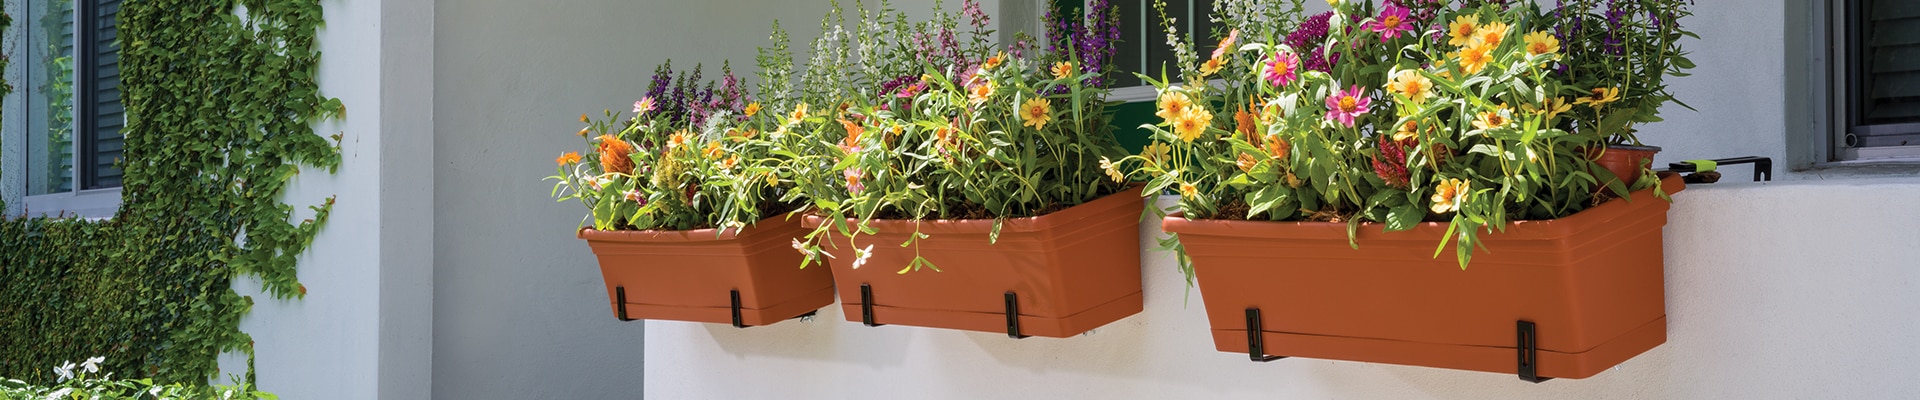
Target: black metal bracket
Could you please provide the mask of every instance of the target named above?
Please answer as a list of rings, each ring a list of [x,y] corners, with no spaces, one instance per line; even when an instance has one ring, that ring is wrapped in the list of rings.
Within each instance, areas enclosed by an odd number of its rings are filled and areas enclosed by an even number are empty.
[[[1763,157],[1748,156],[1711,160],[1707,160],[1711,165],[1702,166],[1692,160],[1670,163],[1667,170],[1672,172],[1691,173],[1685,177],[1687,183],[1714,183],[1719,180],[1719,176],[1715,170],[1718,166],[1742,164],[1753,164],[1753,178],[1755,182],[1772,181],[1773,173],[1773,164],[1771,158]]]
[[[1260,308],[1251,307],[1246,310],[1246,317],[1250,360],[1254,362],[1269,362],[1280,359],[1287,358],[1286,356],[1269,355],[1265,353],[1262,316]]]
[[[731,321],[733,326],[737,328],[747,328],[743,321],[742,310],[742,302],[740,292],[736,289],[730,290],[731,302]]]
[[[1010,338],[1017,339],[1022,339],[1030,337],[1021,333],[1017,299],[1017,295],[1014,291],[1009,291],[1004,294],[1007,325],[1007,334]]]
[[[623,286],[616,286],[616,298],[617,316],[618,320],[625,322],[628,321],[634,321],[628,317],[626,306],[626,296]]]
[[[1517,358],[1518,375],[1521,380],[1534,383],[1544,382],[1554,378],[1538,376],[1537,366],[1537,339],[1535,323],[1523,320],[1517,322]]]
[[[875,322],[873,310],[873,297],[870,284],[863,283],[860,287],[861,300],[862,320],[863,324],[869,327],[875,327],[884,325]]]

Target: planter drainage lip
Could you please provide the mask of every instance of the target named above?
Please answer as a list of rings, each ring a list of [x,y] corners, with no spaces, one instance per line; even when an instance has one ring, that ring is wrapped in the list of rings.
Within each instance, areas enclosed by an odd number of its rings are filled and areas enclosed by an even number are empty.
[[[579,239],[591,241],[622,242],[653,242],[668,243],[691,242],[713,242],[733,240],[740,237],[743,229],[728,229],[723,232],[718,229],[672,230],[632,230],[602,231],[583,226],[576,234]],[[787,216],[782,214],[757,221],[747,227],[780,224]],[[757,236],[750,232],[745,236]]]
[[[1123,210],[1129,213],[1140,204],[1136,200],[1141,198],[1142,185],[1134,185],[1124,190],[1054,212],[1038,216],[1006,219],[1002,224],[1001,234],[1012,233],[1039,232],[1067,227],[1084,220]],[[917,231],[927,234],[984,234],[992,232],[996,219],[961,219],[953,220],[941,219],[919,220],[887,220],[877,219],[868,221],[867,225],[881,232],[894,232],[909,233]],[[814,215],[807,215],[802,223],[805,228],[814,228],[823,224],[826,218]],[[848,223],[858,223],[857,219],[848,219]]]
[[[1515,360],[1516,346],[1468,346],[1453,344],[1413,342],[1389,339],[1335,336],[1279,332],[1263,330],[1263,341],[1269,352],[1278,346],[1293,350],[1278,356],[1389,364],[1513,374],[1519,372]],[[1662,316],[1593,348],[1578,352],[1565,352],[1542,349],[1537,350],[1539,376],[1572,379],[1589,378],[1666,342],[1667,316]],[[1211,331],[1219,352],[1245,354],[1248,350],[1246,329],[1216,329]],[[1552,335],[1552,327],[1541,326],[1542,335]],[[1447,359],[1449,363],[1434,363],[1433,359]]]
[[[1142,310],[1143,292],[1134,292],[1100,305],[1063,317],[1046,317],[1023,313],[1019,314],[1020,333],[1027,336],[1057,338],[1068,338],[1100,327],[1138,313]],[[877,303],[872,306],[875,326],[894,325],[950,329],[978,332],[975,327],[990,324],[1004,324],[1006,317],[1004,313],[895,307]],[[856,301],[842,302],[843,311],[851,318],[856,318],[861,314],[863,304]]]
[[[829,298],[833,295],[834,287],[829,286],[758,308],[741,307],[742,322],[747,326],[759,326],[770,325],[786,320],[806,316],[821,308],[815,299],[823,297]],[[733,323],[732,307],[726,305],[712,306],[663,305],[627,302],[624,309],[631,314],[648,316],[637,320],[676,321],[723,324]],[[617,302],[610,302],[617,309],[621,305]]]
[[[1624,199],[1616,199],[1565,217],[1548,220],[1533,220],[1511,221],[1505,229],[1492,235],[1502,240],[1552,240],[1573,237],[1585,233],[1584,228],[1603,225],[1605,221],[1635,217],[1644,207],[1643,202],[1666,202],[1656,197],[1650,190],[1641,190]],[[1277,239],[1324,239],[1335,236],[1345,241],[1347,232],[1347,223],[1280,221],[1201,220],[1197,223],[1184,217],[1184,213],[1176,213],[1163,218],[1162,225],[1165,232],[1196,235],[1241,236],[1251,231],[1261,231],[1261,236]],[[1358,240],[1427,240],[1444,235],[1449,224],[1440,222],[1424,222],[1407,231],[1383,232],[1380,223],[1368,222],[1360,224]],[[1662,173],[1662,187],[1670,194],[1679,193],[1687,186],[1678,174]]]

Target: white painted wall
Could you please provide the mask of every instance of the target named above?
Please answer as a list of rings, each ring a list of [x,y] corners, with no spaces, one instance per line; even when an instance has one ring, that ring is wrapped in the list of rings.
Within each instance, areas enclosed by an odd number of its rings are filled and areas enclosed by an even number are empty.
[[[1920,192],[1919,168],[1903,167],[1780,174],[1778,183],[1741,183],[1746,167],[1732,166],[1726,184],[1697,186],[1677,195],[1666,236],[1669,342],[1594,378],[1529,384],[1509,375],[1307,359],[1254,364],[1241,355],[1213,352],[1199,296],[1186,297],[1184,282],[1165,254],[1144,254],[1146,311],[1077,338],[1011,340],[993,333],[970,333],[895,326],[870,328],[845,321],[837,306],[823,309],[817,320],[741,330],[721,325],[668,322],[647,323],[645,391],[648,398],[1380,398],[1920,398],[1920,350],[1898,344],[1920,329],[1920,296],[1913,290],[1920,279],[1920,211],[1911,205]],[[1784,160],[1790,143],[1802,143],[1815,134],[1789,118],[1806,111],[1786,99],[1807,94],[1785,89],[1806,76],[1788,73],[1801,55],[1788,56],[1786,38],[1806,28],[1783,23],[1807,5],[1803,0],[1699,1],[1698,16],[1686,22],[1708,40],[1691,46],[1700,68],[1672,85],[1699,113],[1674,108],[1665,123],[1646,127],[1643,140],[1667,147],[1658,162],[1757,154]],[[1159,233],[1156,225],[1143,227],[1143,238]]]
[[[432,203],[432,79],[432,0],[367,0],[324,3],[325,22],[318,39],[322,56],[318,80],[323,95],[340,98],[347,108],[346,118],[324,123],[316,130],[321,134],[343,133],[341,169],[335,174],[310,169],[297,177],[284,199],[299,210],[338,195],[332,218],[300,261],[299,278],[309,291],[304,299],[281,301],[259,291],[257,281],[235,281],[236,290],[257,300],[253,312],[243,319],[241,329],[255,338],[257,387],[287,399],[322,399],[427,398],[431,383]],[[230,355],[222,358],[222,374],[245,374],[245,357]]]

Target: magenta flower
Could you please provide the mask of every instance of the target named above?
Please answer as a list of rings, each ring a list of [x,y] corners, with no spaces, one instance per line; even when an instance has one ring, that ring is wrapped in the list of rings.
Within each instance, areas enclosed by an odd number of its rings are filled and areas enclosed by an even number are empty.
[[[1275,86],[1285,86],[1296,79],[1300,61],[1297,55],[1289,51],[1278,51],[1266,63],[1265,78]]]
[[[1393,39],[1403,32],[1412,31],[1409,10],[1390,3],[1382,11],[1380,15],[1371,22],[1367,24],[1365,28],[1378,33],[1382,42]]]
[[[1356,118],[1368,112],[1370,105],[1370,98],[1366,96],[1362,87],[1355,85],[1348,90],[1336,92],[1326,99],[1326,104],[1328,111],[1325,118],[1331,121],[1337,121],[1350,128],[1354,127]]]

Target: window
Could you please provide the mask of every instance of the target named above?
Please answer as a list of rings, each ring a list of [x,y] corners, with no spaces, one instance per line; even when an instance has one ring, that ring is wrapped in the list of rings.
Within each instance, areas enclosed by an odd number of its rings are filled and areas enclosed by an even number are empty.
[[[1836,122],[1843,125],[1836,159],[1907,157],[1920,155],[1920,3],[1909,0],[1840,0],[1838,34],[1844,36],[1844,46],[1837,46],[1834,60],[1839,62],[1835,85],[1842,90],[1836,98]]]
[[[23,2],[25,19],[16,24],[14,35],[19,41],[21,80],[15,84],[24,99],[24,125],[10,126],[24,128],[9,143],[25,144],[26,166],[13,181],[24,185],[28,213],[68,211],[91,217],[110,215],[118,202],[117,188],[121,185],[120,170],[114,166],[122,154],[122,129],[126,118],[120,101],[116,18],[121,0],[30,0]]]

